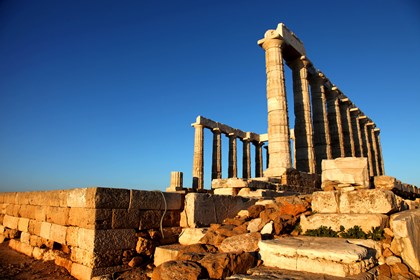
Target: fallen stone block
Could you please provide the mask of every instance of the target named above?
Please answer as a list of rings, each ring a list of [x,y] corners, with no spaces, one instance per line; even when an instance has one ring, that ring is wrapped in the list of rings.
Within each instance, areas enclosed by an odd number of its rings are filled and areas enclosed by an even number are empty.
[[[278,192],[274,190],[260,189],[252,190],[249,188],[242,188],[238,193],[239,196],[257,198],[272,198],[282,196],[284,196],[284,192]]]
[[[178,254],[182,247],[181,245],[176,244],[174,245],[168,245],[156,247],[154,255],[154,265],[157,267],[163,263],[176,260]]]
[[[181,220],[180,227],[207,227],[213,223],[222,223],[225,218],[233,218],[241,210],[246,209],[257,201],[256,199],[245,198],[238,196],[232,197],[234,196],[215,195],[200,193],[190,193],[185,196],[185,208],[181,215]]]
[[[339,158],[331,160],[322,160],[322,187],[324,190],[324,182],[329,181],[335,181],[340,183],[349,184],[355,186],[359,186],[365,188],[369,188],[369,184],[368,163],[366,158],[344,157],[346,158]]]
[[[199,264],[204,267],[207,271],[209,278],[216,279],[224,279],[229,276],[236,273],[245,273],[250,268],[255,266],[256,258],[250,253],[244,252],[242,253],[221,253],[209,254],[199,261]]]
[[[169,261],[164,263],[163,263],[154,269],[151,279],[154,280],[163,280],[184,279],[188,280],[199,279],[203,279],[206,275],[205,271],[201,266],[194,262],[190,261]]]
[[[246,179],[236,178],[229,178],[225,179],[213,179],[212,182],[212,189],[223,188],[243,188],[248,186],[248,183]]]
[[[223,252],[254,252],[258,251],[258,243],[261,239],[261,234],[257,232],[252,232],[254,233],[249,233],[236,235],[229,237],[223,240],[219,247],[219,249]]]
[[[234,196],[238,195],[239,188],[217,188],[213,190],[213,194],[216,195],[229,195]]]
[[[344,226],[346,230],[355,226],[359,226],[363,231],[368,232],[373,228],[378,227],[382,229],[386,227],[388,223],[388,216],[381,214],[315,214],[307,217],[303,214],[300,218],[300,225],[303,233],[311,229],[317,229],[322,226],[331,227],[332,230],[336,231],[340,231],[340,226]]]
[[[184,228],[181,233],[179,237],[179,241],[178,242],[183,245],[187,245],[199,243],[200,239],[205,235],[208,229],[209,228]]]
[[[285,269],[303,271],[313,273],[321,273],[335,276],[344,277],[361,273],[368,270],[374,266],[372,259],[368,259],[368,251],[364,247],[349,243],[343,239],[338,239],[307,237],[289,237],[275,240],[263,240],[259,242],[260,254],[265,266],[271,266]]]
[[[394,235],[394,241],[395,239],[397,244],[401,249],[401,256],[405,264],[406,264],[411,268],[413,273],[420,277],[420,208],[415,210],[410,210],[398,213],[391,216],[390,221],[390,226],[393,231]]]
[[[340,209],[339,208],[339,203],[340,193],[337,191],[322,191],[318,192],[314,192],[312,196],[312,200],[311,205],[312,211],[316,212],[317,213],[339,213]]]

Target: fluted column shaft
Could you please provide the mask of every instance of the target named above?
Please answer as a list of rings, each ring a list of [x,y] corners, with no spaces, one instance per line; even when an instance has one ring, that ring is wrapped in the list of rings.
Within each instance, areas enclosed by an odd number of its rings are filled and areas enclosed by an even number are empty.
[[[222,153],[221,136],[221,132],[219,128],[214,128],[213,131],[213,140],[212,161],[212,179],[218,179],[222,178]]]
[[[249,139],[242,139],[243,147],[243,153],[242,172],[242,177],[245,178],[250,178],[251,176],[251,164],[250,159],[251,155],[250,150],[250,143]]]
[[[378,154],[380,170],[380,174],[378,175],[385,175],[384,160],[383,161],[382,147],[380,139],[380,130],[381,129],[377,128],[375,130],[376,139],[378,147]]]
[[[299,59],[297,59],[290,64],[292,71],[293,80],[294,104],[295,123],[294,127],[296,156],[296,169],[300,171],[311,173],[315,173],[315,161],[313,143],[313,132],[311,116],[311,110],[309,88],[307,68],[309,64],[309,62],[304,56]]]
[[[327,106],[326,101],[325,89],[324,85],[325,79],[322,73],[316,73],[318,74],[310,79],[311,91],[312,102],[313,116],[313,133],[314,150],[316,162],[315,166],[316,168],[316,173],[321,174],[322,170],[321,163],[323,159],[331,159],[332,157],[331,153],[330,136],[326,107]]]
[[[270,30],[265,33],[265,37],[258,42],[265,51],[266,63],[267,85],[268,120],[268,148],[270,160],[269,161],[269,166],[265,173],[266,177],[275,176],[281,176],[287,169],[291,167],[290,146],[289,139],[289,126],[287,102],[284,75],[284,69],[282,51],[283,38],[274,30]]]
[[[361,142],[360,137],[361,139],[360,132],[360,128],[359,123],[357,118],[359,114],[359,109],[357,108],[351,108],[350,111],[350,115],[352,130],[353,135],[354,149],[355,153],[354,156],[357,157],[362,157],[363,151]]]
[[[372,146],[373,152],[373,159],[375,168],[374,172],[375,174],[375,176],[381,175],[380,167],[380,163],[378,149],[377,136],[376,138],[375,128],[373,127],[372,126],[371,131]]]
[[[371,124],[369,122],[365,124],[364,128],[365,132],[366,144],[367,154],[369,169],[369,176],[374,176],[374,169],[375,171],[373,158],[372,151],[371,133],[370,132],[371,128]]]
[[[253,143],[255,147],[255,177],[262,177],[263,175],[263,161],[262,148],[264,144],[264,143],[257,142],[253,142]]]
[[[340,100],[340,112],[342,120],[343,135],[344,149],[346,158],[347,157],[354,157],[355,155],[355,151],[353,137],[353,131],[351,123],[350,111],[349,104],[349,98],[345,98]]]
[[[359,139],[360,137],[361,145],[361,156],[364,157],[368,158],[368,152],[366,139],[365,130],[365,126],[367,122],[367,117],[365,116],[359,116],[358,119],[359,128],[360,134]]]
[[[193,189],[197,189],[200,190],[204,188],[204,179],[203,175],[204,163],[204,129],[203,125],[197,124],[193,124],[193,125],[195,129],[194,146],[193,165],[192,175],[193,173]]]
[[[229,149],[228,160],[229,164],[228,169],[228,178],[238,177],[237,176],[237,144],[236,135],[232,134],[230,134],[228,135],[229,139]]]
[[[331,138],[331,143],[332,157],[335,158],[344,157],[345,153],[344,152],[344,147],[343,136],[340,111],[339,104],[338,92],[333,88],[332,90],[328,91],[327,96],[327,108],[328,112],[327,114],[330,132]]]

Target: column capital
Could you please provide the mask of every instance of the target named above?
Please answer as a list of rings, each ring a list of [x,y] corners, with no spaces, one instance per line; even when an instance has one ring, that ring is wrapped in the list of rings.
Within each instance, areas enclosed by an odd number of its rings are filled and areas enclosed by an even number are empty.
[[[378,134],[380,133],[380,128],[375,128],[374,131],[375,132]]]
[[[352,107],[354,108],[350,108],[350,112],[353,113],[359,114],[360,113],[360,109],[356,107]]]
[[[267,30],[265,34],[263,39],[258,40],[258,45],[260,46],[265,50],[269,49],[274,47],[281,48],[284,42],[284,40],[282,36],[275,30]]]
[[[350,98],[344,97],[346,98],[342,98],[339,100],[343,103],[351,103],[349,99]]]
[[[202,124],[198,123],[192,123],[191,126],[195,128],[199,128],[204,127]]]
[[[369,122],[365,125],[368,126],[375,126],[375,123],[371,121],[367,121]]]
[[[212,132],[217,134],[221,134],[221,129],[217,127],[215,128],[214,129],[213,127]]]

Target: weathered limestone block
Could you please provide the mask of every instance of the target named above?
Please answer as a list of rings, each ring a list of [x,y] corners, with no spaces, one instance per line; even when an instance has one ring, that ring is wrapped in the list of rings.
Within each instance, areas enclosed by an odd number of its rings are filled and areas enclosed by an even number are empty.
[[[70,274],[74,277],[79,280],[89,280],[96,276],[99,276],[109,274],[120,271],[126,269],[122,266],[105,267],[91,268],[77,263],[73,263],[71,267],[71,272]]]
[[[183,194],[154,191],[131,190],[130,204],[130,208],[133,208],[143,210],[165,210],[165,200],[166,202],[166,210],[182,210],[184,203]]]
[[[361,273],[370,269],[374,264],[368,258],[368,250],[364,247],[349,243],[343,239],[338,239],[307,237],[291,238],[285,238],[273,240],[263,240],[259,242],[260,254],[265,266],[269,266],[278,267],[284,269],[326,274],[335,276],[344,277]]]
[[[227,238],[223,240],[219,247],[219,249],[223,252],[254,252],[258,251],[258,243],[261,239],[261,234],[257,232],[253,232],[255,233],[250,233],[235,235]]]
[[[229,195],[234,196],[238,195],[239,188],[231,188],[225,187],[227,188],[217,188],[213,190],[213,193],[216,195]]]
[[[205,275],[205,269],[197,263],[190,261],[184,261],[178,260],[180,261],[169,261],[162,264],[155,268],[151,277],[152,280],[163,280],[182,279],[187,280],[202,279]]]
[[[17,192],[6,192],[8,193],[3,193],[4,201],[5,204],[15,204],[16,202],[16,198]]]
[[[339,158],[332,160],[322,160],[322,182],[329,181],[336,181],[341,183],[350,184],[356,186],[360,186],[365,188],[369,188],[369,184],[368,163],[366,158],[345,157],[347,158]]]
[[[83,228],[90,229],[110,229],[112,226],[112,209],[102,209],[82,208],[74,207],[69,209],[69,216],[68,220],[67,225],[76,226]]]
[[[130,197],[130,190],[126,189],[107,188],[97,187],[91,188],[78,188],[67,191],[67,207],[95,208],[99,209],[103,208],[110,209],[117,208],[121,208],[125,209],[129,207]]]
[[[181,217],[181,227],[204,227],[208,226],[212,223],[222,223],[225,218],[232,218],[241,210],[243,210],[254,204],[258,200],[254,199],[245,198],[238,196],[232,196],[214,195],[199,193],[191,193],[186,195],[185,200],[185,207]]]
[[[184,228],[181,233],[179,237],[179,243],[183,245],[189,245],[199,243],[199,241],[206,233],[208,229],[209,228]]]
[[[239,196],[246,197],[250,197],[259,198],[263,197],[270,198],[275,197],[284,196],[283,192],[278,192],[273,190],[259,189],[253,191],[249,188],[242,188],[238,193]]]
[[[28,231],[31,234],[35,235],[40,236],[42,222],[34,220],[29,220]]]
[[[120,229],[100,230],[96,230],[79,228],[77,236],[78,236],[78,247],[89,251],[98,252],[98,253],[103,252],[115,250],[120,250],[133,249],[136,247],[137,239],[134,229]]]
[[[16,204],[9,204],[8,206],[7,204],[6,211],[5,215],[6,214],[12,216],[18,217],[19,215],[19,210],[21,206]]]
[[[402,190],[402,185],[400,181],[395,178],[390,176],[383,175],[381,176],[375,176],[374,179],[374,187],[378,189],[395,190]]]
[[[213,179],[212,182],[212,189],[225,188],[243,188],[248,186],[248,183],[246,179],[236,178],[229,178],[225,179]]]
[[[17,251],[26,255],[30,257],[32,257],[33,247],[30,245],[26,243],[23,243],[15,239],[11,239],[9,242],[9,247],[16,251]]]
[[[54,262],[57,265],[63,267],[70,273],[71,273],[71,271],[72,261],[66,257],[67,256],[61,254],[57,254],[55,257]]]
[[[38,221],[42,222],[46,221],[46,218],[47,206],[34,206],[33,210],[35,211],[34,219]]]
[[[394,239],[398,244],[401,249],[401,256],[405,264],[407,264],[417,276],[420,276],[420,208],[415,210],[410,210],[398,213],[391,216],[390,221],[390,226],[394,233]]]
[[[311,204],[312,210],[313,211],[317,213],[339,213],[339,201],[340,193],[337,191],[322,191],[318,192],[314,192],[312,196],[312,200]]]
[[[154,255],[154,264],[156,267],[165,262],[169,261],[176,260],[178,253],[181,249],[182,246],[176,244],[174,245],[168,245],[164,246],[156,247]]]
[[[164,215],[162,226],[165,227],[176,227],[180,225],[180,210],[171,210],[166,212],[166,215],[163,210],[141,210],[139,214],[139,224],[138,228],[141,230],[146,229],[156,229],[160,227],[160,222],[163,215]]]
[[[51,229],[52,224],[47,222],[42,222],[40,230],[40,236],[46,239],[50,239]]]
[[[303,233],[310,229],[317,229],[322,226],[331,227],[332,230],[336,231],[340,231],[340,226],[344,226],[346,230],[357,225],[357,226],[361,227],[363,231],[368,232],[374,227],[379,227],[382,229],[386,227],[388,222],[388,216],[381,214],[315,214],[307,217],[303,214],[300,218],[300,225]]]
[[[13,229],[18,229],[18,225],[19,219],[20,218],[8,215],[5,215],[3,221],[3,225],[8,228]]]
[[[135,229],[139,228],[140,213],[140,209],[113,209],[112,212],[112,228],[115,229],[126,229],[135,228]]]
[[[93,252],[76,247],[72,248],[70,257],[71,261],[78,263],[91,268],[98,267],[107,267],[120,265],[122,262],[122,250],[118,250],[106,251],[99,253]]]
[[[61,244],[65,244],[66,242],[66,237],[67,227],[60,225],[55,224],[51,224],[50,235],[49,239]]]
[[[78,246],[78,237],[79,227],[67,227],[66,236],[66,244],[70,246],[74,246],[74,247]]]
[[[20,242],[27,244],[30,244],[30,239],[31,235],[30,234],[26,232],[22,232],[20,238]]]
[[[340,198],[340,203],[339,207],[340,209],[340,213],[379,213],[388,214],[397,211],[398,207],[396,199],[395,194],[390,191],[382,190],[370,189],[372,190],[361,190],[346,192],[341,193]]]
[[[50,223],[66,226],[68,222],[70,208],[65,207],[61,207],[52,206],[48,207],[47,206],[46,215],[46,221]]]

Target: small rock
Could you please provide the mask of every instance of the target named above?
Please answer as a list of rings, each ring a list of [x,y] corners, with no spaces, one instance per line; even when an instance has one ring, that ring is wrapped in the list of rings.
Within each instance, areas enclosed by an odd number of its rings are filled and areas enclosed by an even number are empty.
[[[134,256],[128,264],[130,267],[137,267],[141,265],[143,261],[143,258],[139,256],[135,256],[135,258]]]
[[[258,218],[251,220],[248,225],[247,230],[250,232],[257,232],[261,229],[260,226],[261,222],[261,218]]]
[[[153,255],[153,254],[155,250],[155,245],[153,241],[140,237],[138,237],[138,241],[136,247],[136,252],[144,255],[149,256]]]
[[[258,243],[261,239],[261,234],[257,232],[252,233],[242,234],[226,238],[220,245],[219,248],[222,252],[254,252],[258,250]]]
[[[248,208],[249,216],[251,218],[258,218],[260,214],[265,208],[265,206],[261,205],[253,205]]]
[[[205,272],[203,268],[195,262],[187,261],[170,261],[162,264],[155,268],[152,274],[151,280],[172,280],[176,279],[195,280],[205,277]]]
[[[404,275],[404,276],[409,274],[409,270],[407,266],[404,264],[400,262],[401,263],[397,263],[391,266],[392,274],[395,275]]]
[[[247,270],[255,265],[256,259],[252,254],[248,253],[217,253],[215,254],[210,254],[206,256],[199,262],[207,271],[210,278],[215,279],[224,279],[229,276],[233,274],[240,273],[246,273]]]
[[[393,256],[393,252],[389,249],[387,248],[383,251],[382,255],[386,258]]]
[[[387,277],[391,277],[392,276],[391,274],[391,270],[390,266],[386,265],[388,264],[382,264],[384,265],[379,265],[377,269],[378,275],[379,276]]]
[[[268,223],[262,228],[261,233],[262,235],[267,234],[271,235],[273,232],[273,221],[271,221]]]
[[[395,256],[391,256],[386,258],[385,259],[385,263],[390,266],[394,265],[398,263],[401,263],[401,259]]]

